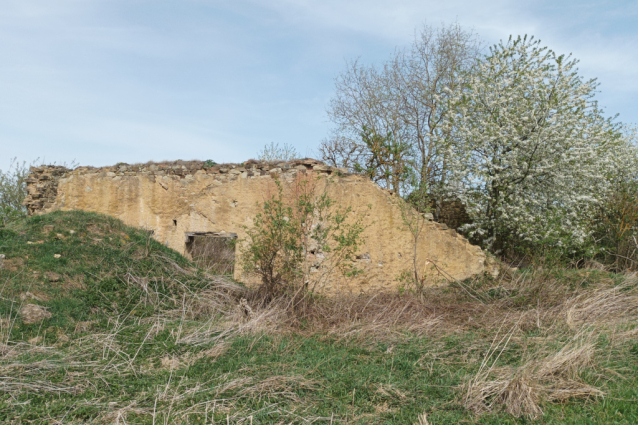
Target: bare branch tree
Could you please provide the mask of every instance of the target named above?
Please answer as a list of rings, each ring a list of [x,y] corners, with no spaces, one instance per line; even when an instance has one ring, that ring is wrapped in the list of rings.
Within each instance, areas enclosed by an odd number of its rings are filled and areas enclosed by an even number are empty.
[[[281,147],[278,143],[271,142],[270,144],[266,144],[262,150],[258,154],[258,160],[271,162],[272,161],[290,161],[299,158],[299,155],[293,145],[288,144],[284,143]]]
[[[479,54],[480,44],[476,34],[462,29],[458,23],[440,27],[424,26],[410,48],[396,51],[393,57],[380,68],[363,65],[356,61],[347,64],[347,69],[336,80],[336,95],[331,101],[327,112],[335,127],[331,137],[322,143],[320,150],[323,160],[335,166],[347,167],[354,171],[370,161],[370,157],[377,154],[365,141],[365,135],[371,132],[385,137],[398,147],[405,147],[404,164],[395,164],[395,168],[408,167],[416,177],[416,186],[424,193],[435,191],[446,180],[446,174],[449,134],[439,125],[447,107],[447,100],[452,92],[461,89],[461,76],[472,64]],[[385,187],[394,188],[398,183],[378,174],[377,181]],[[378,173],[388,174],[386,170],[379,168]],[[402,175],[398,171],[390,175]]]

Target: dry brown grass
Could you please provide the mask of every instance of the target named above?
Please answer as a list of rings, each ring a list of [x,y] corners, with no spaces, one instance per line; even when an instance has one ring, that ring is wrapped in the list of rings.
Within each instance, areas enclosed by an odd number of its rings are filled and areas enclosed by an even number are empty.
[[[417,417],[417,422],[413,425],[431,425],[427,418],[427,414],[424,412]]]
[[[542,401],[564,401],[571,398],[585,398],[598,397],[604,394],[601,390],[585,383],[580,378],[580,373],[592,365],[595,349],[594,334],[580,335],[568,342],[558,352],[548,353],[543,349],[530,353],[520,367],[497,367],[496,364],[511,338],[511,332],[492,346],[476,374],[464,386],[464,405],[475,412],[480,413],[503,410],[516,417],[526,416],[533,419],[543,414],[540,405]]]
[[[430,333],[442,323],[443,310],[424,302],[412,294],[402,295],[387,293],[381,293],[372,295],[346,296],[338,297],[322,303],[312,306],[309,312],[311,332],[324,332],[342,338],[356,338],[360,340],[373,337],[377,340],[397,338],[407,333],[420,336]]]
[[[66,368],[87,367],[94,367],[96,362],[86,362],[73,358],[62,360],[54,360],[55,356],[60,358],[62,353],[54,348],[35,344],[10,342],[6,344],[0,344],[0,392],[13,396],[22,392],[39,393],[74,394],[80,392],[86,387],[84,382],[71,381],[65,382],[52,382],[47,379],[48,372],[55,371]],[[33,361],[28,359],[32,356],[45,356],[50,359]]]
[[[635,289],[635,275],[629,275],[623,285],[609,288],[598,288],[573,297],[565,302],[565,322],[572,329],[577,329],[581,327],[590,325],[598,327],[603,326],[617,325],[621,323],[631,323],[638,315],[638,295]]]
[[[280,297],[265,304],[249,291],[233,286],[216,285],[214,290],[190,294],[186,299],[182,309],[173,311],[172,317],[212,317],[206,323],[185,333],[182,340],[187,343],[226,339],[236,335],[263,333],[301,332],[307,335],[319,333],[344,338],[368,339],[393,339],[406,335],[436,337],[464,331],[479,331],[489,337],[503,327],[513,328],[513,339],[530,330],[539,330],[549,333],[578,332],[582,327],[592,324],[599,328],[604,325],[613,327],[634,322],[638,316],[638,292],[635,287],[638,279],[635,275],[626,275],[623,284],[618,285],[608,278],[598,278],[595,283],[583,289],[578,276],[574,285],[567,285],[549,272],[541,269],[496,282],[490,288],[472,289],[476,284],[471,282],[458,289],[447,287],[426,288],[423,293],[385,293],[350,295],[307,300],[295,307],[290,297]],[[588,271],[582,273],[582,282],[588,280]],[[496,292],[499,296],[486,295]]]
[[[517,417],[524,416],[535,418],[543,414],[541,402],[560,402],[574,398],[586,399],[603,396],[605,392],[581,380],[582,373],[596,367],[596,357],[599,353],[598,340],[602,335],[614,338],[616,342],[624,342],[636,334],[629,325],[638,323],[638,294],[635,275],[627,275],[621,285],[615,286],[603,280],[591,287],[575,291],[551,287],[559,285],[556,281],[534,282],[530,292],[536,295],[536,304],[512,308],[507,301],[498,302],[488,308],[490,319],[481,321],[486,332],[495,328],[496,322],[511,328],[504,336],[498,332],[486,354],[479,370],[463,387],[464,396],[463,402],[466,407],[478,413],[503,410]],[[510,342],[515,339],[520,343],[529,343],[526,356],[519,366],[497,366],[500,357]],[[535,320],[534,325],[546,343],[536,348],[522,336],[521,330]],[[565,341],[559,349],[552,350],[550,346],[560,341]],[[520,285],[521,281],[512,283]],[[630,331],[622,331],[628,327]]]
[[[211,316],[209,320],[187,327],[178,342],[191,345],[202,345],[226,340],[240,335],[301,333],[307,336],[315,334],[326,334],[340,338],[366,340],[372,337],[376,340],[390,340],[403,337],[407,333],[418,336],[433,333],[435,328],[441,324],[444,310],[427,304],[412,295],[400,295],[387,293],[371,296],[361,295],[327,299],[306,304],[303,311],[293,308],[290,297],[280,297],[265,304],[255,299],[251,302],[242,297],[238,300],[227,300],[223,309],[217,307],[215,311],[224,313]],[[187,303],[191,309],[198,303],[192,300]],[[186,308],[184,317],[193,317]]]
[[[255,383],[251,378],[247,378],[251,381],[246,381],[241,390],[237,392],[237,397],[264,399],[276,401],[283,397],[296,402],[300,401],[299,396],[292,390],[300,388],[311,390],[315,388],[315,382],[309,380],[299,375],[288,376],[282,375],[278,375],[269,377]]]
[[[233,308],[226,309],[222,316],[215,316],[204,322],[200,322],[189,328],[184,330],[177,340],[178,343],[198,346],[213,343],[219,343],[237,336],[253,334],[267,334],[284,333],[290,330],[292,320],[288,311],[283,308],[282,303],[273,302],[266,306],[250,307],[245,299],[241,298],[239,302],[235,304]]]

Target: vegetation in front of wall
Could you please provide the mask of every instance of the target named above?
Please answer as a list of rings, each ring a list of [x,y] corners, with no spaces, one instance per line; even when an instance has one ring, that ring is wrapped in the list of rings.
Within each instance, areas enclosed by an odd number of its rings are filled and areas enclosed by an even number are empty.
[[[493,424],[572,424],[591,423],[630,424],[638,422],[638,350],[635,336],[638,323],[638,283],[634,274],[617,274],[591,268],[567,269],[546,263],[503,274],[500,279],[485,277],[415,292],[343,296],[332,299],[316,298],[305,310],[292,313],[285,298],[274,299],[266,305],[250,296],[250,289],[199,270],[185,258],[153,240],[148,232],[127,227],[116,219],[84,212],[58,212],[14,221],[0,230],[0,253],[7,255],[0,269],[0,420],[4,423],[116,423],[139,424],[282,423]]]
[[[351,277],[359,273],[353,261],[359,247],[364,241],[362,233],[365,229],[359,216],[352,221],[347,219],[352,213],[351,208],[339,208],[329,196],[325,187],[322,192],[318,188],[319,180],[299,175],[286,192],[278,180],[274,180],[275,192],[261,206],[261,211],[255,216],[253,225],[246,228],[246,237],[242,244],[243,273],[258,275],[262,282],[262,290],[267,298],[283,294],[304,298],[307,293],[312,293],[321,288],[336,269],[346,277]]]
[[[435,272],[431,274],[436,274],[436,265],[432,259],[423,259],[425,265],[420,265],[418,261],[419,255],[419,239],[431,215],[429,197],[425,190],[411,192],[415,195],[406,200],[400,198],[398,199],[402,223],[400,229],[409,230],[411,237],[409,250],[411,258],[411,269],[403,271],[397,279],[403,289],[405,288],[420,292],[425,288],[428,272]],[[442,280],[446,281],[446,277]]]

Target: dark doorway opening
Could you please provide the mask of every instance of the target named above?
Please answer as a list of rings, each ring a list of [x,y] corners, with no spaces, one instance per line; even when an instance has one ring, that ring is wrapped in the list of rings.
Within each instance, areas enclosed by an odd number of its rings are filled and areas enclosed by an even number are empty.
[[[235,253],[237,238],[237,234],[221,232],[191,232],[186,234],[186,251],[198,267],[203,269],[212,274],[221,275],[232,276],[234,272],[235,262]]]

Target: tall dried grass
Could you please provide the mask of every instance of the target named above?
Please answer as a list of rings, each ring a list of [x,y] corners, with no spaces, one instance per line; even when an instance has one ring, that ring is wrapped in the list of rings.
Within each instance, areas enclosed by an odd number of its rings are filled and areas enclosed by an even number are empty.
[[[635,275],[627,275],[620,286],[610,286],[608,282],[589,288],[580,288],[576,291],[552,287],[560,284],[553,281],[527,282],[527,288],[520,286],[522,281],[514,282],[520,289],[531,289],[536,298],[536,306],[528,304],[528,310],[508,308],[508,301],[500,302],[490,308],[491,319],[510,326],[510,330],[504,335],[498,332],[476,374],[470,378],[463,387],[463,402],[466,407],[478,413],[503,410],[514,416],[536,418],[543,414],[541,402],[553,402],[576,398],[585,399],[604,396],[602,390],[584,382],[581,377],[584,372],[595,367],[595,360],[600,351],[598,340],[602,335],[613,336],[620,342],[634,336],[635,332],[617,332],[619,328],[638,323],[638,294]],[[525,341],[520,335],[521,323],[531,319],[536,319],[536,326],[547,343],[539,347],[527,347],[525,359],[521,361],[519,366],[497,366],[501,355],[515,337],[519,343]],[[559,349],[551,349],[553,342],[565,341]],[[500,320],[503,314],[511,316],[510,320]]]
[[[397,338],[408,333],[416,336],[420,336],[430,333],[442,323],[442,311],[437,311],[437,307],[425,303],[413,294],[402,295],[387,293],[380,293],[372,295],[342,296],[312,306],[308,313],[310,325],[309,332],[326,332],[331,335],[341,338],[355,338],[361,340],[373,337],[377,340]]]
[[[582,370],[592,365],[595,349],[594,334],[580,335],[569,341],[557,352],[547,353],[546,349],[540,349],[527,355],[527,359],[519,366],[507,366],[497,367],[496,364],[511,338],[511,333],[490,348],[477,373],[463,387],[464,396],[463,402],[466,407],[478,413],[502,410],[516,417],[526,416],[532,419],[542,415],[543,411],[540,405],[542,401],[562,401],[572,398],[586,398],[602,396],[604,392],[583,382],[580,377]]]
[[[423,413],[419,415],[418,414],[417,421],[414,425],[431,425],[427,418],[427,414],[425,413]]]

